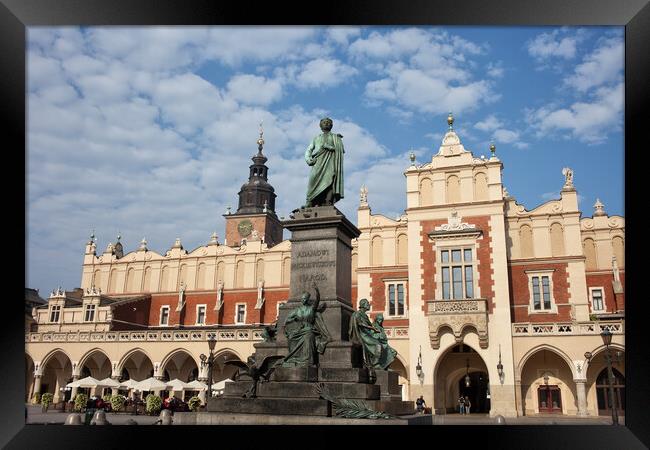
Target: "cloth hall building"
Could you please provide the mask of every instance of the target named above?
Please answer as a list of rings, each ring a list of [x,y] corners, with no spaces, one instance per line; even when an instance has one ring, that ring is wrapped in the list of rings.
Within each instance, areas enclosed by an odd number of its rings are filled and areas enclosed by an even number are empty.
[[[390,367],[399,373],[403,398],[413,400],[422,395],[435,414],[457,413],[459,395],[470,397],[473,412],[509,417],[540,414],[591,416],[610,414],[602,330],[613,332],[615,391],[619,414],[625,409],[624,324],[625,241],[623,216],[608,216],[599,200],[589,218],[580,212],[571,169],[558,170],[559,198],[527,210],[502,185],[503,164],[492,145],[490,158],[477,158],[463,146],[449,116],[449,127],[437,152],[424,164],[404,165],[407,210],[395,220],[371,211],[372,195],[362,186],[356,224],[362,234],[352,244],[352,301],[367,298],[371,305],[370,317],[382,313],[390,345],[399,353]],[[291,264],[291,241],[282,239],[282,224],[275,212],[276,193],[270,183],[261,134],[247,182],[241,187],[237,212],[226,215],[225,241],[220,244],[215,233],[206,244],[188,252],[179,239],[162,255],[148,248],[145,239],[137,249],[125,252],[119,240],[100,253],[92,236],[85,248],[80,289],[52,292],[46,304],[33,303],[30,317],[26,317],[26,400],[37,392],[53,392],[56,401],[71,395],[62,389],[68,382],[84,377],[143,380],[151,375],[161,379],[206,380],[208,373],[199,356],[208,351],[208,336],[216,336],[218,359],[212,370],[215,383],[234,375],[222,362],[233,357],[245,361],[262,337],[263,325],[276,322],[279,305],[288,299]]]

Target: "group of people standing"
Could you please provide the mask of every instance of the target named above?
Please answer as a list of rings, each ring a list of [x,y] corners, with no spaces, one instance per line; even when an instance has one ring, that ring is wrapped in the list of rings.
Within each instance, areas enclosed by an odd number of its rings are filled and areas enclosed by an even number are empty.
[[[464,397],[461,395],[458,400],[459,406],[459,413],[462,414],[470,414],[471,403],[468,397],[469,396],[464,396]]]

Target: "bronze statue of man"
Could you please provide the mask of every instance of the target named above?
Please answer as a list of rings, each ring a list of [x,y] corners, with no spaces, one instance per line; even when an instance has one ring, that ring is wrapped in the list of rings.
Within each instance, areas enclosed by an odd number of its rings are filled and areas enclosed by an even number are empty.
[[[329,118],[324,118],[319,122],[322,133],[314,138],[305,153],[306,163],[312,168],[309,178],[305,207],[332,205],[344,197],[343,178],[343,158],[344,148],[341,135],[332,133],[333,121]]]

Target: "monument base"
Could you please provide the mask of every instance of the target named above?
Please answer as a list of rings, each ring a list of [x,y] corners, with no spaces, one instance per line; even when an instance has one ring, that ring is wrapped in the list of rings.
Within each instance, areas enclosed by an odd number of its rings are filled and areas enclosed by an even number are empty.
[[[196,413],[188,412],[176,412],[173,417],[173,425],[433,425],[433,419],[431,415],[412,415],[401,417],[397,419],[349,419],[333,417],[302,416],[290,415],[255,414],[222,413],[212,412],[200,412]]]

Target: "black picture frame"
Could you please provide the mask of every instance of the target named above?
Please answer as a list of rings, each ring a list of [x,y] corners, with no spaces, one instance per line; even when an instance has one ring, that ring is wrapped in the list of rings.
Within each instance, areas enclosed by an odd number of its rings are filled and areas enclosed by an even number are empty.
[[[17,224],[13,211],[23,211],[26,215],[25,190],[22,197],[13,193],[25,184],[26,138],[25,27],[45,25],[235,25],[239,24],[318,25],[484,25],[488,26],[567,25],[625,25],[625,190],[629,208],[625,211],[627,240],[633,245],[626,245],[626,422],[625,426],[563,426],[411,427],[407,430],[388,427],[373,427],[361,430],[337,427],[326,430],[301,427],[300,439],[294,439],[295,429],[262,427],[259,434],[221,427],[119,427],[73,427],[24,425],[24,355],[23,290],[10,279],[11,293],[4,300],[4,320],[1,329],[3,381],[0,385],[0,445],[10,448],[131,448],[137,436],[146,440],[135,445],[157,445],[213,446],[229,437],[238,439],[237,447],[258,447],[260,442],[276,442],[271,448],[297,445],[313,447],[342,442],[358,434],[369,445],[388,445],[385,439],[394,439],[398,445],[419,446],[447,445],[469,447],[470,442],[501,448],[550,448],[629,449],[650,447],[648,368],[648,346],[645,337],[647,300],[640,296],[639,265],[635,264],[643,247],[643,203],[631,203],[644,191],[636,183],[644,178],[643,154],[646,150],[643,116],[648,112],[650,69],[648,46],[650,42],[650,7],[647,0],[507,0],[499,1],[465,0],[461,2],[416,0],[398,2],[393,0],[365,0],[302,4],[219,2],[202,0],[0,0],[0,78],[2,123],[7,125],[4,137],[14,145],[6,144],[5,155],[19,155],[13,164],[5,164],[5,174],[12,174],[16,182],[5,176],[5,223]],[[11,258],[14,270],[20,272],[20,264],[15,255],[25,254],[25,225],[4,236],[6,258]]]

